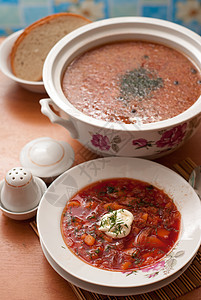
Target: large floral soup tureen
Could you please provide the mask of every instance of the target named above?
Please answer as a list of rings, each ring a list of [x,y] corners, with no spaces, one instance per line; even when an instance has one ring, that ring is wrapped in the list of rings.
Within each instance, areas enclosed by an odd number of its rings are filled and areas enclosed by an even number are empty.
[[[122,156],[155,158],[172,152],[180,146],[192,136],[200,123],[201,115],[201,97],[188,109],[182,113],[174,117],[161,121],[144,124],[140,122],[133,124],[129,124],[110,122],[96,119],[86,115],[77,109],[68,101],[63,92],[61,83],[66,66],[76,57],[89,49],[111,42],[138,39],[164,44],[177,50],[183,53],[191,59],[199,68],[201,64],[200,62],[201,52],[201,37],[189,30],[181,26],[166,21],[149,18],[137,17],[123,17],[104,20],[95,22],[82,27],[69,34],[57,43],[50,52],[45,62],[43,72],[43,78],[45,87],[50,99],[43,99],[40,101],[42,108],[42,113],[48,116],[53,123],[57,123],[63,126],[70,132],[72,137],[79,140],[81,143],[94,152],[104,156]],[[60,118],[52,109],[53,105],[60,113]]]

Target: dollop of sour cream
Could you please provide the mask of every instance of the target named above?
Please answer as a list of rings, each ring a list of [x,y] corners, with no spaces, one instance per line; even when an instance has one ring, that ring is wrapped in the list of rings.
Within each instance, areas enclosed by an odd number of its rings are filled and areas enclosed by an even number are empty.
[[[99,223],[99,230],[105,232],[105,234],[113,238],[119,238],[126,237],[130,232],[132,223],[134,218],[132,213],[129,211],[125,209],[118,209],[103,215]]]

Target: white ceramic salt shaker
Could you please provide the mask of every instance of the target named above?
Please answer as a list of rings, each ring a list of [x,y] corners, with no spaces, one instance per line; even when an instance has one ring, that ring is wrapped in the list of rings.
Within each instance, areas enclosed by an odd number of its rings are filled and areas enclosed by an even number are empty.
[[[31,173],[31,172],[22,167],[15,167],[8,171],[5,177],[1,191],[1,202],[4,208],[10,211],[15,212],[24,212],[32,209],[37,206],[39,202],[41,197],[41,193],[40,188]]]

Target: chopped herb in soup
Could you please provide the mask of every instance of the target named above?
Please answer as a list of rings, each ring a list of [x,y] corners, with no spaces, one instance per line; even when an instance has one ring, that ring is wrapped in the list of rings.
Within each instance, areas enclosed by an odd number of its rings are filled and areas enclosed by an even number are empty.
[[[75,59],[66,69],[62,82],[63,91],[67,99],[79,110],[89,116],[105,121],[125,123],[135,123],[137,120],[146,123],[154,122],[169,119],[181,113],[189,108],[199,97],[201,93],[201,72],[188,58],[181,53],[173,49],[160,44],[138,41],[129,41],[104,45],[86,52]]]
[[[162,190],[145,182],[128,178],[115,178],[96,182],[82,189],[69,200],[64,208],[61,220],[61,230],[64,241],[70,250],[77,256],[87,263],[95,267],[108,270],[120,271],[125,270],[134,270],[148,266],[163,258],[172,248],[178,239],[180,228],[181,216],[172,199]]]

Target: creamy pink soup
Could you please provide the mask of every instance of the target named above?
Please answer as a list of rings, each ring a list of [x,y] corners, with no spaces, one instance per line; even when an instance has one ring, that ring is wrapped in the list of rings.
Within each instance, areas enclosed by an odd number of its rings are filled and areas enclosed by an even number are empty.
[[[77,57],[65,70],[62,82],[63,92],[70,103],[83,113],[94,118],[106,121],[124,123],[130,124],[140,120],[143,123],[149,123],[169,119],[183,112],[193,105],[201,94],[201,72],[185,55],[173,49],[160,44],[138,41],[130,41],[126,42],[122,42],[107,44],[91,50]]]

